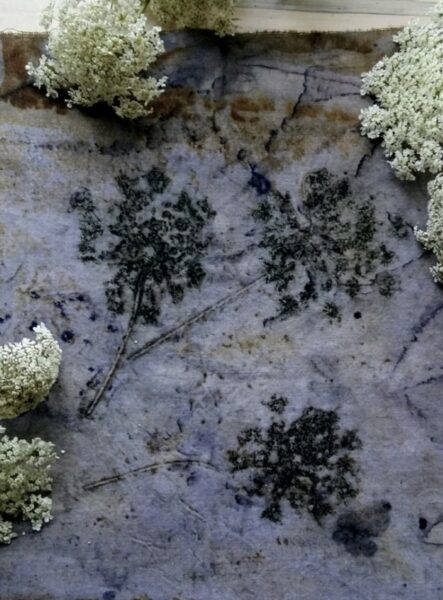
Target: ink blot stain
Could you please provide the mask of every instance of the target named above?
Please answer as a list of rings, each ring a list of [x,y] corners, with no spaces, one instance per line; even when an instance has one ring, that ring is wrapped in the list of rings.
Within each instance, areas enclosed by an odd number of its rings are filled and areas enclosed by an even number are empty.
[[[75,336],[73,332],[69,330],[65,330],[61,335],[61,338],[63,342],[68,343],[73,343],[75,338]]]
[[[258,195],[264,195],[270,192],[271,188],[271,184],[269,180],[265,176],[260,173],[256,171],[254,167],[252,167],[252,174],[248,184],[255,190]]]
[[[63,301],[61,300],[57,300],[59,301],[53,301],[53,305],[60,311],[60,315],[65,318],[68,316],[65,310],[65,306]]]
[[[390,502],[381,501],[361,510],[348,511],[338,518],[332,537],[336,543],[344,545],[346,551],[355,556],[364,555],[362,556],[371,557],[377,552],[378,548],[377,544],[373,539],[378,537],[389,527],[390,521],[390,512],[392,508]]]

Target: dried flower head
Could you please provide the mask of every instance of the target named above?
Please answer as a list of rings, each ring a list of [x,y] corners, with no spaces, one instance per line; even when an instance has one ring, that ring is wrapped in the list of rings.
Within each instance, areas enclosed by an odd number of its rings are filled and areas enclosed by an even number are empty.
[[[443,171],[443,0],[439,1],[433,12],[431,20],[428,24],[411,23],[393,38],[399,45],[399,50],[393,56],[383,58],[370,72],[363,75],[362,95],[369,94],[375,97],[376,104],[363,110],[361,114],[362,132],[370,138],[382,138],[385,153],[396,173],[402,179],[414,180],[416,173],[428,171],[434,174]]]
[[[24,338],[20,343],[8,344],[0,347],[0,418],[12,418],[32,409],[45,399],[57,378],[61,359],[61,350],[57,342],[45,325],[42,323],[34,328],[35,340]]]
[[[48,30],[47,55],[42,56],[37,66],[27,65],[28,72],[33,78],[37,87],[45,87],[48,96],[57,97],[60,90],[66,90],[68,97],[66,101],[69,108],[73,105],[91,106],[100,102],[107,102],[120,117],[132,119],[150,114],[149,104],[162,93],[167,78],[156,79],[145,72],[165,49],[159,34],[160,27],[150,27],[146,17],[142,14],[143,6],[139,0],[59,0],[50,5],[43,15],[42,23]]]
[[[430,197],[427,230],[422,232],[415,228],[416,238],[428,249],[435,253],[438,263],[430,269],[434,280],[443,284],[443,0],[439,0],[433,11],[431,21],[426,24],[411,23],[393,38],[399,45],[399,51],[390,57],[386,57],[376,64],[374,68],[363,76],[362,94],[370,94],[375,97],[376,104],[365,109],[361,112],[362,133],[373,139],[382,137],[382,144],[389,162],[398,176],[403,179],[414,180],[417,173],[428,172],[438,176],[428,186]]]
[[[57,458],[52,443],[45,442],[38,438],[28,441],[16,438],[10,438],[4,434],[4,428],[0,427],[0,543],[9,543],[16,535],[13,530],[13,522],[19,520],[30,521],[34,530],[40,530],[43,524],[51,520],[52,500],[50,496],[52,480],[49,474],[52,461]]]
[[[434,252],[438,263],[430,269],[435,282],[443,283],[443,174],[439,174],[434,180],[429,183],[428,188],[430,199],[428,206],[428,219],[426,232],[415,228],[415,233],[418,240],[428,250]]]
[[[234,0],[151,0],[148,4],[150,10],[155,17],[163,26],[181,29],[185,28],[206,29],[213,30],[218,36],[223,36],[234,32],[233,20],[234,14]]]

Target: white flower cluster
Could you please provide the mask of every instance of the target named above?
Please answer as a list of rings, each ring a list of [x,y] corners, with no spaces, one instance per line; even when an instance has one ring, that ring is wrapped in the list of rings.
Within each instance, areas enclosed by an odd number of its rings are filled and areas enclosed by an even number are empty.
[[[166,27],[173,27],[179,29],[187,28],[206,29],[215,31],[220,37],[234,32],[233,20],[234,14],[234,0],[151,0],[148,4],[149,9],[159,22]]]
[[[429,24],[410,24],[393,38],[399,45],[399,51],[390,57],[386,57],[376,64],[370,72],[363,75],[362,95],[369,94],[375,97],[377,104],[363,110],[361,114],[362,132],[372,139],[381,137],[383,146],[390,163],[400,178],[411,180],[415,179],[415,173],[428,171],[434,174],[443,171],[443,3],[441,0],[433,14]]]
[[[57,458],[53,444],[36,438],[29,442],[15,437],[10,438],[4,434],[4,429],[0,426],[0,543],[9,543],[16,535],[13,530],[13,522],[19,519],[30,521],[34,530],[40,530],[43,524],[49,522],[52,518],[51,512],[52,500],[50,496],[52,480],[49,474],[52,461]]]
[[[45,399],[50,389],[55,382],[58,375],[62,352],[57,342],[45,325],[42,323],[34,328],[35,340],[24,338],[20,343],[6,344],[0,348],[0,418],[12,418],[32,409]]]
[[[432,251],[435,255],[438,263],[430,269],[435,282],[443,283],[443,174],[439,174],[434,180],[429,183],[428,188],[430,199],[428,206],[428,219],[426,231],[422,231],[415,227],[415,233],[418,240],[428,250]]]
[[[157,79],[147,75],[146,70],[165,49],[159,34],[160,27],[150,27],[146,18],[142,13],[143,7],[140,0],[58,0],[49,7],[41,21],[48,30],[47,56],[43,56],[37,66],[27,65],[28,73],[34,78],[36,87],[45,87],[48,96],[57,98],[59,90],[66,90],[68,95],[67,104],[69,108],[74,104],[88,106],[101,102],[109,104],[120,117],[132,119],[144,116],[150,112],[149,104],[163,92],[167,78]]]
[[[389,162],[398,176],[403,179],[414,180],[417,173],[427,172],[439,176],[427,187],[430,194],[428,231],[416,231],[417,239],[436,254],[438,264],[431,269],[434,280],[443,283],[443,195],[442,191],[443,155],[443,0],[440,0],[434,8],[430,22],[426,24],[411,23],[393,38],[399,45],[399,51],[390,57],[386,57],[376,64],[370,72],[363,75],[362,95],[369,94],[375,97],[376,104],[361,111],[362,133],[373,139],[382,138],[382,145]]]

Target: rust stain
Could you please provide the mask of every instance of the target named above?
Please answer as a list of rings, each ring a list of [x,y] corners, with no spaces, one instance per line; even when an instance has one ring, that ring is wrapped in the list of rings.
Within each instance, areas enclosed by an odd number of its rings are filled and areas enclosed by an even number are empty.
[[[310,52],[308,53],[328,50],[341,50],[367,54],[373,52],[374,36],[369,33],[361,32],[357,33],[339,32],[330,33],[318,32],[311,32],[309,33],[300,33],[285,35],[281,36],[282,45],[278,45],[285,51],[293,53]],[[275,34],[272,35],[275,39]]]
[[[154,118],[167,119],[182,113],[192,106],[196,103],[197,95],[195,91],[189,88],[167,88],[162,95],[151,103]]]
[[[363,32],[313,32],[309,33],[291,32],[266,32],[260,33],[260,49],[261,53],[276,51],[280,54],[292,55],[296,60],[300,60],[300,55],[305,55],[303,59],[303,65],[307,67],[321,64],[325,66],[333,67],[335,71],[358,74],[374,65],[382,56],[393,51],[395,47],[392,41],[392,35],[397,32],[396,28]],[[256,38],[254,34],[242,34],[235,37],[234,44],[248,45],[254,48]],[[336,57],[337,52],[342,54],[342,61],[337,66]]]
[[[6,95],[19,88],[27,84],[28,76],[25,68],[28,62],[37,60],[41,54],[44,40],[44,36],[37,34],[24,34],[18,35],[4,34],[0,34],[0,38],[3,51],[4,70],[5,74],[4,79],[0,87],[0,96]]]
[[[254,123],[259,120],[258,113],[272,111],[276,108],[273,100],[264,96],[255,98],[248,96],[242,96],[235,99],[231,102],[231,116],[233,120],[241,122],[247,122]]]
[[[61,102],[48,99],[45,94],[30,85],[28,75],[26,71],[26,65],[31,61],[36,63],[42,52],[43,48],[44,36],[40,34],[1,34],[0,39],[3,52],[4,72],[4,79],[0,87],[0,96],[14,106],[21,109],[33,108],[38,109],[51,109],[55,107],[58,113],[63,113],[68,110]]]
[[[337,147],[344,156],[355,151],[363,141],[359,132],[359,120],[357,111],[349,111],[336,107],[329,107],[319,104],[308,104],[300,106],[294,119],[290,121],[290,130],[286,132],[284,139],[280,143],[289,148],[294,158],[299,161],[307,154],[321,151],[333,146]]]
[[[235,355],[238,353],[252,355],[259,355],[264,352],[269,356],[275,357],[285,355],[293,350],[293,342],[288,335],[277,335],[270,333],[262,333],[251,336],[249,335],[242,335],[240,331],[240,335],[233,336],[229,336],[226,342],[215,348],[211,353],[216,355],[229,356]]]
[[[297,111],[297,116],[302,117],[319,118],[319,117],[333,123],[358,123],[358,117],[357,115],[338,108],[327,108],[321,105],[301,105]]]
[[[66,106],[60,102],[47,98],[45,94],[33,87],[23,87],[25,88],[20,88],[8,94],[7,99],[9,103],[18,108],[23,109],[27,109],[31,108],[38,109],[51,109],[55,108],[58,114],[64,114],[69,110]]]

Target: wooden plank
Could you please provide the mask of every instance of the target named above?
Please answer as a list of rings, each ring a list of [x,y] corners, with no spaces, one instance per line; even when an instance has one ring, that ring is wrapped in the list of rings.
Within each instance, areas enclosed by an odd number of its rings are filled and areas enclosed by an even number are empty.
[[[339,31],[379,29],[404,26],[410,19],[426,13],[431,3],[427,0],[260,0],[240,0],[244,4],[248,3],[248,7],[242,6],[236,10],[237,31],[248,32],[269,30],[278,31],[296,30],[301,32],[312,31]],[[47,4],[47,0],[17,0],[13,3],[9,0],[0,0],[0,31],[42,31],[39,21],[41,11]]]
[[[404,27],[412,18],[421,22],[427,21],[428,17],[416,17],[412,15],[360,14],[356,13],[300,12],[292,10],[253,9],[240,8],[236,12],[237,21],[236,23],[238,32],[271,31],[298,31],[302,32],[321,31],[365,31],[377,29],[398,28]]]
[[[308,12],[345,13],[356,14],[381,14],[411,16],[415,15],[419,16],[426,15],[435,3],[431,0],[238,0],[237,5],[242,8],[258,9],[289,10]]]

